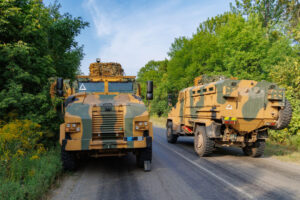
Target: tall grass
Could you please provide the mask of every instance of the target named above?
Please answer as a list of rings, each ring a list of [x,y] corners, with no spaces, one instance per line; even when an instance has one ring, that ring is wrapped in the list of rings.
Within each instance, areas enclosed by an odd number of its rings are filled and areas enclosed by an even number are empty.
[[[55,147],[52,146],[50,149],[46,149],[41,141],[43,140],[44,136],[40,125],[29,120],[17,120],[6,123],[1,124],[0,129],[0,200],[22,200],[27,199],[32,200],[39,199],[47,190],[61,171],[60,150],[59,145]]]
[[[60,150],[58,146],[47,151],[42,154],[36,159],[32,159],[32,155],[28,155],[20,159],[12,159],[9,166],[5,166],[3,162],[1,163],[0,168],[0,200],[22,200],[26,199],[31,200],[40,199],[43,195],[49,188],[61,171]]]

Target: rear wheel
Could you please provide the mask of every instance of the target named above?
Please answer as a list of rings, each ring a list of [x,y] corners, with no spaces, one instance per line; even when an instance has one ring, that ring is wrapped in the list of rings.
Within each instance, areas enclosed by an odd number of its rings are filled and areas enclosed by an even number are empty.
[[[173,126],[172,121],[169,121],[167,124],[167,128],[166,132],[167,140],[169,143],[176,143],[178,138],[178,135],[173,134]]]
[[[194,149],[197,154],[201,157],[207,156],[211,154],[213,151],[215,143],[213,140],[208,137],[205,131],[205,127],[203,126],[197,126],[196,129],[194,139]]]
[[[67,151],[62,147],[61,152],[61,158],[64,171],[65,170],[67,170],[72,171],[76,169],[77,165],[75,152]]]
[[[256,157],[260,157],[264,154],[265,144],[265,140],[257,140],[254,144],[253,146],[247,146],[243,148],[243,151],[246,156]]]

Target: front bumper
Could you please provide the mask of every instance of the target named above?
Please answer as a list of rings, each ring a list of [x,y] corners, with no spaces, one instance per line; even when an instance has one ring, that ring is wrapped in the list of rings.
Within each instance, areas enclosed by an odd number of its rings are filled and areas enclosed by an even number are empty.
[[[70,151],[94,150],[107,149],[128,149],[145,148],[149,146],[149,141],[153,142],[152,141],[152,137],[150,136],[145,137],[143,136],[139,136],[137,137],[126,137],[125,136],[123,140],[94,140],[86,140],[88,141],[80,140],[72,140],[64,139],[62,142],[63,146],[65,146],[65,150]],[[85,143],[83,142],[87,142],[89,143],[88,148],[82,148],[82,143]]]

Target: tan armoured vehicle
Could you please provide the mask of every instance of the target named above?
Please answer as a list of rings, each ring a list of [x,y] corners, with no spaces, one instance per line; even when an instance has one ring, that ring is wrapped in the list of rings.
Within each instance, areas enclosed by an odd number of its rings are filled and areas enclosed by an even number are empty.
[[[256,157],[263,155],[265,145],[265,141],[268,136],[268,129],[282,129],[287,127],[292,117],[292,111],[291,106],[285,97],[284,89],[278,87],[276,84],[264,81],[259,82],[251,80],[242,80],[226,79],[210,82],[208,76],[196,77],[194,86],[181,90],[178,96],[178,101],[169,113],[167,123],[167,140],[171,143],[176,143],[178,136],[194,136],[194,149],[199,156],[206,156],[212,153],[213,149],[217,145],[237,146],[242,148],[244,153],[249,156]],[[173,99],[169,98],[169,102]]]
[[[139,85],[135,81],[135,76],[125,76],[121,65],[117,63],[102,63],[97,58],[97,62],[90,65],[90,76],[78,76],[76,80],[72,83],[68,80],[62,80],[60,77],[52,86],[52,96],[55,94],[64,98],[64,123],[60,125],[60,135],[61,153],[63,168],[73,170],[76,166],[77,158],[81,156],[92,156],[96,157],[107,156],[123,156],[132,151],[136,155],[137,163],[140,167],[144,167],[145,171],[149,171],[152,158],[152,139],[153,137],[152,124],[149,120],[149,114],[141,98]],[[147,100],[153,99],[153,85],[152,81],[148,81],[148,87]]]

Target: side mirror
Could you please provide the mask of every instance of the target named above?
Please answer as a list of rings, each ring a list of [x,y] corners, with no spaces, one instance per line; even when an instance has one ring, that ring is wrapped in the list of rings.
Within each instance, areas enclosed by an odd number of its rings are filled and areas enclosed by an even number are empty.
[[[146,99],[149,100],[153,100],[153,81],[147,81],[147,94]]]
[[[139,83],[137,83],[137,90],[136,94],[139,96],[141,96],[141,87]]]
[[[59,97],[62,97],[63,95],[63,78],[57,78],[56,85],[56,92]]]
[[[168,105],[171,106],[173,105],[172,102],[173,101],[172,94],[168,94]]]

